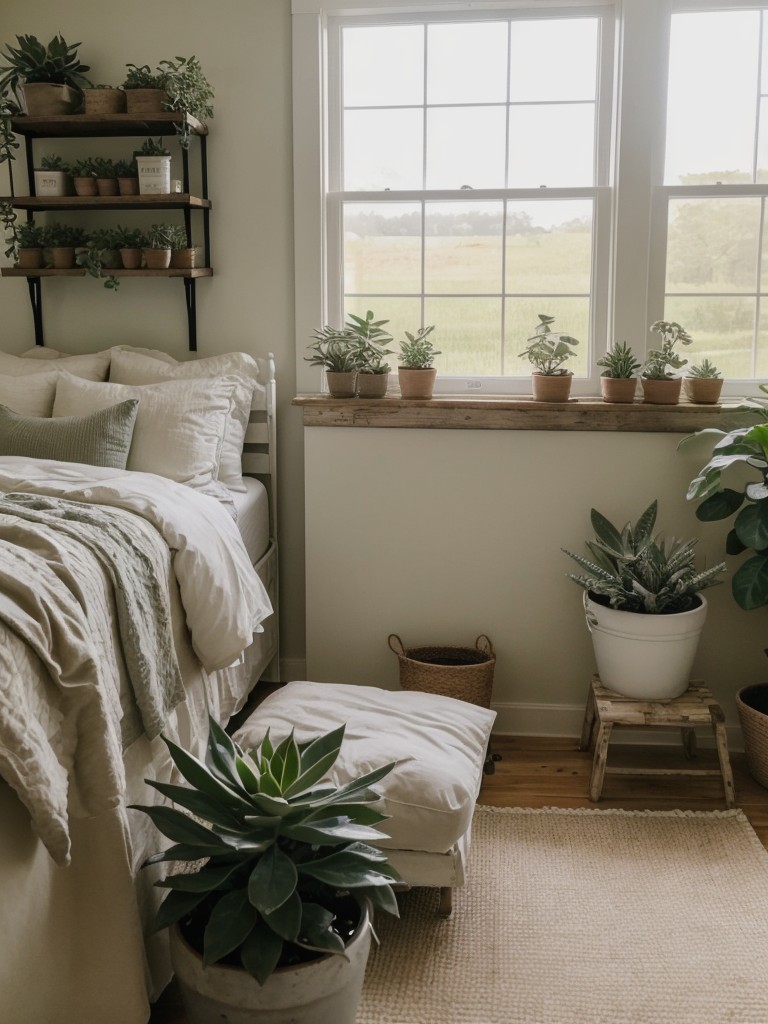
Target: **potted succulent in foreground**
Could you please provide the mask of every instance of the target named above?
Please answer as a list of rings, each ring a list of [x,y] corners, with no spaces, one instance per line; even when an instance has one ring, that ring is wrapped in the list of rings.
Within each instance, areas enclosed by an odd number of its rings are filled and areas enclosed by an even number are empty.
[[[563,549],[587,574],[568,574],[584,591],[584,607],[602,685],[622,695],[637,699],[670,700],[685,692],[707,612],[707,602],[700,592],[722,581],[716,579],[725,569],[724,562],[698,572],[694,560],[695,540],[665,542],[660,535],[653,536],[658,506],[655,499],[634,524],[627,523],[620,531],[595,509],[591,509],[591,522],[596,535],[588,544],[590,559]]]
[[[247,754],[211,719],[204,763],[166,739],[172,761],[189,786],[146,781],[189,814],[169,806],[138,806],[175,845],[149,858],[148,863],[203,862],[196,870],[169,874],[156,884],[170,890],[157,912],[156,929],[170,927],[172,963],[190,1024],[203,1024],[223,1020],[265,1019],[303,1024],[354,1024],[370,942],[370,904],[397,915],[397,904],[390,884],[400,878],[387,864],[386,853],[368,844],[387,837],[375,827],[387,817],[369,806],[380,798],[372,787],[394,768],[393,762],[339,786],[328,781],[328,774],[339,753],[345,726],[298,745],[292,733],[277,743],[267,734],[258,747]]]
[[[400,341],[400,363],[398,367],[398,381],[402,398],[427,400],[432,398],[437,371],[433,364],[436,356],[442,353],[435,349],[430,336],[435,329],[434,325],[418,328],[415,334],[406,331],[404,340]]]
[[[53,37],[47,45],[42,44],[34,35],[16,35],[17,46],[6,45],[6,52],[0,53],[0,59],[6,62],[0,66],[0,95],[15,96],[21,111],[33,116],[47,116],[73,113],[81,103],[80,89],[84,85],[91,85],[84,73],[91,69],[80,62],[77,53],[80,43],[69,45],[60,34]]]
[[[690,345],[693,339],[679,323],[659,320],[650,325],[650,331],[660,333],[662,340],[660,349],[650,350],[642,369],[641,379],[644,401],[654,404],[678,404],[683,380],[669,371],[683,368],[688,362],[675,351],[677,344]]]
[[[616,343],[601,359],[597,360],[597,365],[604,368],[600,380],[602,397],[605,402],[614,403],[633,403],[637,387],[636,373],[641,367],[641,363],[636,358],[630,346],[625,342]]]
[[[569,335],[550,330],[555,317],[539,314],[539,323],[536,327],[533,335],[527,339],[528,345],[519,355],[527,358],[535,368],[532,373],[533,400],[549,402],[565,402],[569,398],[573,373],[564,367],[564,363],[575,355],[572,347],[578,344],[577,340]]]
[[[684,386],[687,397],[692,402],[703,404],[716,404],[720,398],[723,382],[719,369],[709,360],[705,358],[700,363],[692,365],[684,381]]]
[[[71,169],[58,154],[49,154],[42,156],[39,169],[34,167],[35,196],[65,196],[69,194]]]

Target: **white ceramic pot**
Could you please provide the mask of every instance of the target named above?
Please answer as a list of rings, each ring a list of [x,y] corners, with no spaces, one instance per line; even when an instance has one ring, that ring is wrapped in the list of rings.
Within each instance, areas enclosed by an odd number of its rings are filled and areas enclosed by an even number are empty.
[[[36,196],[65,196],[69,194],[69,176],[66,172],[56,170],[34,169],[35,193]]]
[[[171,156],[137,156],[136,161],[138,169],[139,189],[140,194],[169,194],[171,190],[170,179]]]
[[[700,605],[690,611],[671,614],[646,614],[616,610],[594,602],[585,591],[584,602],[587,625],[591,633],[599,677],[604,686],[623,696],[649,700],[670,700],[683,694],[689,685],[693,663],[707,612],[707,600],[699,593]]]
[[[172,963],[184,1005],[187,1024],[253,1024],[257,1021],[261,1024],[355,1024],[369,950],[371,933],[369,911],[366,906],[359,926],[346,948],[348,959],[338,954],[329,954],[295,967],[277,969],[262,986],[246,971],[238,967],[215,964],[203,968],[201,956],[187,944],[175,925],[170,932]]]

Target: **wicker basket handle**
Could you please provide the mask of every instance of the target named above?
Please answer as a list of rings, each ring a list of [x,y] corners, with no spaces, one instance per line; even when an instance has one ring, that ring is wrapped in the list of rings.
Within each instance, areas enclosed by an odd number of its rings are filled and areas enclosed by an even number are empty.
[[[405,649],[401,639],[398,635],[393,633],[388,636],[388,644],[391,650],[399,657],[405,657]],[[396,641],[399,646],[399,651],[393,644],[393,640]]]
[[[491,642],[488,636],[484,634],[480,634],[475,641],[475,648],[490,656],[494,656],[495,653]],[[485,641],[484,645],[481,645],[481,641]]]

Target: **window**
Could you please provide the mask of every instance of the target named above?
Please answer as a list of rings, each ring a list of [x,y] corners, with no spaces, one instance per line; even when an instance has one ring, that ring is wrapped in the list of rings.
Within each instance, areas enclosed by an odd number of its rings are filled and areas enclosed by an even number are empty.
[[[768,3],[751,0],[486,0],[465,4],[455,0],[358,0],[349,12],[343,0],[294,0],[297,269],[297,350],[302,358],[313,327],[370,309],[389,322],[394,335],[434,322],[440,350],[438,392],[530,393],[529,364],[518,357],[541,312],[556,317],[555,327],[580,339],[573,394],[597,394],[598,359],[613,341],[627,340],[641,359],[657,339],[647,330],[654,319],[678,320],[695,337],[688,360],[712,359],[729,379],[725,393],[746,393],[768,372],[768,263],[764,266],[768,169]],[[316,391],[318,383],[301,365],[298,385]]]

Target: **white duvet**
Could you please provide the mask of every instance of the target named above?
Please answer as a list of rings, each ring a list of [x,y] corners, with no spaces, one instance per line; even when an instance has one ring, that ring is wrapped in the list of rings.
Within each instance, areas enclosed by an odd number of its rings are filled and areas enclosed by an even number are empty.
[[[76,599],[52,632],[59,632],[58,640],[50,637],[51,657],[43,664],[6,625],[0,625],[0,772],[14,788],[30,813],[33,825],[57,863],[67,864],[70,853],[68,816],[93,814],[120,801],[125,783],[120,746],[120,707],[115,657],[107,652],[104,640],[106,624],[101,625],[101,635],[86,638],[73,619],[78,610]],[[156,530],[168,546],[193,650],[207,672],[236,663],[271,610],[269,599],[249,559],[233,519],[218,502],[183,485],[149,474],[14,457],[0,458],[0,491],[39,494],[122,509],[140,516]],[[12,591],[13,565],[20,565],[18,579],[23,580],[25,558],[32,557],[15,542],[3,541],[8,594]],[[57,676],[58,646],[76,667],[76,686],[66,672]],[[30,629],[46,634],[34,612],[24,609]],[[10,601],[6,593],[0,592],[0,601]],[[86,619],[99,620],[87,610]]]

